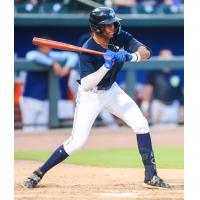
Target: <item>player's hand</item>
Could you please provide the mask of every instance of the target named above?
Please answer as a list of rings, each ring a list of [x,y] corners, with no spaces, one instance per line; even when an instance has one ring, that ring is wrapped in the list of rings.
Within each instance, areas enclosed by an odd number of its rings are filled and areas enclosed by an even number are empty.
[[[126,60],[127,62],[131,61],[133,57],[132,54],[131,54],[127,52],[126,56]]]
[[[62,69],[62,73],[60,75],[61,77],[68,76],[71,70],[71,68],[69,66],[65,65]]]
[[[56,62],[53,62],[52,67],[54,74],[61,77],[63,74],[63,70],[61,66],[61,65]]]
[[[107,50],[104,55],[105,62],[104,66],[109,69],[111,69],[116,59],[115,54],[116,56],[116,53],[110,50]]]
[[[122,51],[120,51],[116,53],[116,61],[120,62],[124,62],[129,61],[132,59],[132,55],[126,51],[124,50]]]

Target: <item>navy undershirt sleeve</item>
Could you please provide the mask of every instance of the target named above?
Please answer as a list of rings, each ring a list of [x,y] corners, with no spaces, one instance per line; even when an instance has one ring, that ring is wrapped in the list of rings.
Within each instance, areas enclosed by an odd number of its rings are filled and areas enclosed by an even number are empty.
[[[122,36],[123,34],[124,49],[129,52],[132,53],[136,52],[137,51],[139,47],[143,46],[147,48],[151,53],[153,51],[148,47],[133,37],[132,34],[131,34],[127,32],[123,31],[123,32]]]
[[[80,54],[80,76],[81,78],[85,77],[90,74],[96,71],[94,65],[93,61],[92,56],[87,54],[88,53],[84,53]]]
[[[136,52],[139,47],[144,46],[146,45],[144,45],[140,42],[134,38],[132,38],[132,39],[128,41],[124,47],[124,49],[131,53],[132,53]]]
[[[122,31],[120,37],[121,40],[123,41],[124,49],[131,53],[133,53],[141,46],[146,46],[144,45],[140,42],[134,38],[132,34],[125,31]]]

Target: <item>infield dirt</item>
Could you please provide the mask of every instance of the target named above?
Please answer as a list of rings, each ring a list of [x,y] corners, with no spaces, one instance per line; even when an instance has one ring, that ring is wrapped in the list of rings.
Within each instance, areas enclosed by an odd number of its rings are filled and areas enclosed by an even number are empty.
[[[182,200],[184,191],[184,173],[183,169],[158,169],[159,175],[173,186],[171,190],[159,190],[145,189],[142,185],[144,174],[143,169],[111,168],[106,168],[61,164],[57,166],[48,172],[40,183],[36,189],[26,189],[21,186],[21,182],[36,168],[42,164],[40,162],[30,161],[19,161],[15,161],[15,200],[44,200],[48,199],[57,200],[125,200],[133,199],[144,200]],[[15,136],[15,151],[22,150],[41,150],[54,149],[69,137],[70,130],[66,130],[58,131],[54,130],[44,134],[25,134],[19,131],[16,131]],[[104,128],[102,129],[93,129],[92,133],[87,143],[84,148],[125,147],[135,146],[136,144],[135,138],[130,129],[126,128],[122,128],[114,131]],[[156,128],[151,130],[153,131],[152,138],[154,146],[183,146],[183,128],[164,129]]]

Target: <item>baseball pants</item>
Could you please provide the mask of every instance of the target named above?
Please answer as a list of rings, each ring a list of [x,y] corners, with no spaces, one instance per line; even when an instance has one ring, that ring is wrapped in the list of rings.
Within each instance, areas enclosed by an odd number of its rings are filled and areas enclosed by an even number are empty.
[[[79,86],[76,102],[76,107],[74,117],[74,121],[73,128],[71,136],[68,140],[63,143],[64,148],[68,155],[71,155],[82,147],[86,142],[90,132],[92,126],[96,118],[103,108],[106,108],[109,112],[123,120],[126,124],[132,128],[135,133],[140,134],[149,133],[149,128],[148,123],[136,103],[116,84],[115,82],[109,90],[105,90],[81,91],[81,86]]]

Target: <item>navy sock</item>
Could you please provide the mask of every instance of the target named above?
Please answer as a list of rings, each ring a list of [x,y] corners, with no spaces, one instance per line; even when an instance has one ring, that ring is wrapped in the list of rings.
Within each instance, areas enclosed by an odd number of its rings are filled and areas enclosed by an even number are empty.
[[[137,134],[137,139],[138,147],[145,169],[145,180],[151,180],[152,177],[157,174],[156,169],[156,167],[154,155],[152,147],[151,138],[149,133],[145,133],[147,134]]]
[[[57,148],[54,152],[44,164],[39,168],[41,171],[43,175],[49,170],[56,165],[64,160],[69,156],[65,151],[63,147],[63,145],[61,145],[61,146]]]

